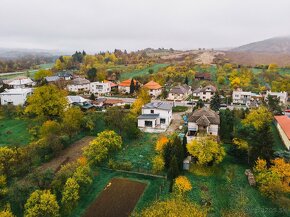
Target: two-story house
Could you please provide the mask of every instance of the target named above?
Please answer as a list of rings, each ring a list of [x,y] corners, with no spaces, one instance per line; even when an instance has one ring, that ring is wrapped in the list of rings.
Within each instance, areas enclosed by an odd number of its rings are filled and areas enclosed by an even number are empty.
[[[188,121],[188,125],[187,142],[189,142],[192,140],[205,135],[212,135],[217,136],[219,131],[220,119],[219,114],[214,111],[208,108],[204,107],[195,111],[189,116]]]
[[[162,86],[158,83],[153,81],[149,81],[151,82],[146,83],[143,87],[147,88],[150,96],[153,97],[159,97],[157,96],[161,95],[162,91]]]
[[[170,103],[162,102],[152,102],[154,103],[149,103],[143,106],[142,109],[142,113],[138,118],[138,125],[139,129],[145,132],[156,133],[158,133],[165,132],[170,124],[172,119],[172,106]]]
[[[101,95],[109,94],[111,91],[111,86],[109,82],[93,82],[91,83],[90,84],[90,93],[94,94]]]
[[[6,89],[4,92],[0,93],[1,105],[5,105],[9,104],[16,105],[24,105],[26,101],[28,96],[29,96],[33,93],[33,89],[29,88],[17,88],[15,89]]]
[[[193,95],[194,97],[198,97],[200,99],[204,101],[210,101],[212,97],[213,97],[217,90],[216,87],[215,87],[211,85],[208,85],[204,87],[200,87],[196,89],[193,91]]]
[[[182,101],[187,99],[191,93],[191,88],[187,85],[178,85],[180,86],[176,86],[171,89],[168,95],[167,100],[174,101]]]
[[[81,77],[77,78],[74,78],[76,79],[72,80],[70,84],[68,85],[67,86],[68,91],[73,92],[89,92],[90,88],[90,81],[84,78],[80,78]]]

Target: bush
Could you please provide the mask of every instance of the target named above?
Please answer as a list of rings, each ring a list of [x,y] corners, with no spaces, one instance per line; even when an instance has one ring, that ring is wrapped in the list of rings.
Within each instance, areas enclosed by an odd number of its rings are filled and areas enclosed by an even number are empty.
[[[188,110],[188,107],[184,106],[176,106],[172,108],[172,112],[184,112]]]
[[[122,162],[112,160],[111,158],[108,163],[108,167],[111,169],[118,170],[125,170],[129,171],[132,170],[132,166],[133,167],[131,162],[130,161],[126,161]]]

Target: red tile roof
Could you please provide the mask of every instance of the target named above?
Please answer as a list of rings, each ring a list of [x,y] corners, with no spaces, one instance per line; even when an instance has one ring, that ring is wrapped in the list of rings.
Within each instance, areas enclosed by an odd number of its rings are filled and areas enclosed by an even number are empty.
[[[290,141],[290,118],[285,115],[283,116],[275,116],[275,119],[281,127],[284,132]]]
[[[161,89],[162,87],[159,83],[152,81],[151,81],[147,83],[143,86],[149,89],[150,90],[152,90]]]
[[[133,79],[128,79],[124,81],[122,81],[119,85],[119,86],[128,87],[130,87],[131,81]],[[135,79],[134,81],[134,85],[136,85],[137,81]]]

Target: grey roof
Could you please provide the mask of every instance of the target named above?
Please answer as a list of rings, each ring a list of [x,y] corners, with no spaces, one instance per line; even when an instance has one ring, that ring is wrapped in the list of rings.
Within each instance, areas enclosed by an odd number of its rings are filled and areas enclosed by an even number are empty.
[[[199,124],[197,125],[207,126],[210,124],[220,124],[220,118],[218,114],[214,111],[208,108],[204,107],[200,109],[193,112],[190,116],[188,120],[188,122],[193,122]]]
[[[143,114],[139,116],[138,115],[138,119],[155,119],[159,117],[159,114]]]
[[[183,94],[187,93],[190,89],[191,88],[187,85],[180,85],[173,87],[170,91],[170,93],[179,94]]]
[[[215,87],[212,85],[208,85],[202,88],[203,87],[200,87],[198,88],[193,91],[193,93],[206,92],[208,88],[211,92],[216,92],[217,91],[216,87]]]
[[[90,81],[84,78],[77,78],[75,79],[71,82],[75,85],[79,85],[88,84],[90,83]]]
[[[160,109],[167,110],[171,110],[173,106],[172,105],[172,104],[165,102],[152,102],[150,103],[149,103],[143,106],[145,107],[142,108],[149,109]]]
[[[48,82],[54,82],[60,80],[60,77],[58,76],[48,76],[44,79]]]

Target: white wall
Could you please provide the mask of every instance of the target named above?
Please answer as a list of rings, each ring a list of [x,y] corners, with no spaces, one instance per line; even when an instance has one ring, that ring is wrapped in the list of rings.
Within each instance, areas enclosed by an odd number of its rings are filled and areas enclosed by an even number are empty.
[[[103,83],[105,82],[93,82],[91,83],[90,84],[90,93],[97,94],[106,94],[111,92],[111,87],[109,83],[107,82]]]
[[[90,84],[76,85],[72,84],[67,86],[68,91],[73,92],[78,92],[82,90],[85,91],[89,91],[90,89]]]
[[[11,104],[16,105],[22,105],[26,102],[27,96],[26,92],[25,94],[6,94],[0,95],[1,99],[1,105]]]

